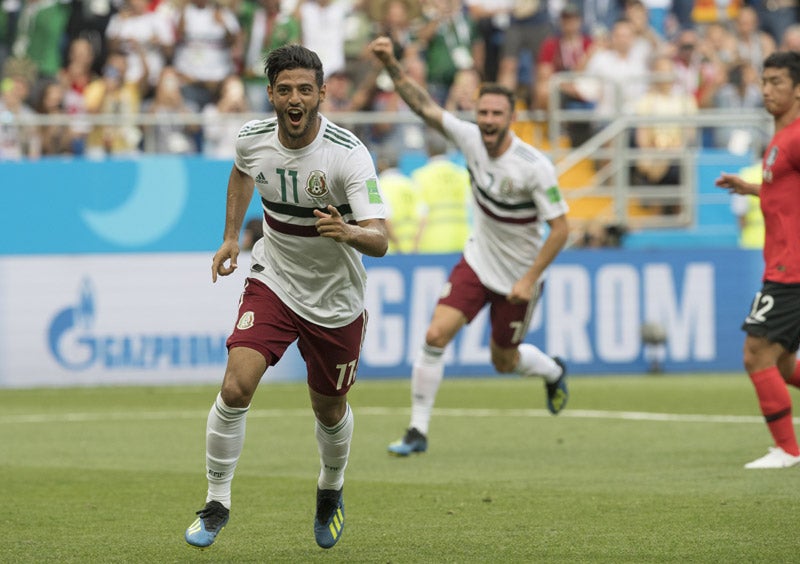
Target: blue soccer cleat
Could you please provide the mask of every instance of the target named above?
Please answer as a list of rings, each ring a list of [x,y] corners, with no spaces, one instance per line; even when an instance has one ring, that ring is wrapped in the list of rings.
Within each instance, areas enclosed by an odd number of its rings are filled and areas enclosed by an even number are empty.
[[[208,501],[202,510],[195,512],[198,516],[196,520],[189,526],[185,532],[185,539],[188,544],[200,548],[205,548],[211,546],[228,521],[229,519],[229,510],[217,501]]]
[[[398,456],[408,456],[413,453],[424,453],[427,449],[427,438],[417,429],[411,426],[406,432],[403,438],[388,445],[388,453]]]
[[[334,546],[341,537],[344,526],[344,507],[342,489],[336,490],[324,490],[317,488],[317,506],[314,524],[314,528],[315,540],[319,546],[326,549]]]
[[[563,361],[557,357],[553,357],[554,362],[563,370],[561,376],[554,382],[545,382],[547,397],[547,408],[552,414],[556,415],[562,411],[566,406],[569,396],[566,382],[567,370]]]

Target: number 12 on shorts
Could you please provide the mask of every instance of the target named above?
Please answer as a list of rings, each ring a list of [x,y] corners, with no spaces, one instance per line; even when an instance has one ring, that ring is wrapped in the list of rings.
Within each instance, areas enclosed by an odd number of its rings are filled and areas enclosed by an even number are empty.
[[[758,292],[752,304],[750,313],[747,317],[746,322],[751,324],[764,323],[766,320],[766,315],[774,306],[774,298],[770,295]]]

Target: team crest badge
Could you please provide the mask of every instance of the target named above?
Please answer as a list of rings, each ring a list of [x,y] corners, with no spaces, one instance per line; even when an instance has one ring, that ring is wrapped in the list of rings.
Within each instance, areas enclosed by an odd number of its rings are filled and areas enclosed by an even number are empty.
[[[316,170],[310,173],[306,183],[306,192],[313,198],[319,198],[323,197],[328,193],[327,182],[324,172]]]
[[[254,323],[254,313],[251,311],[245,311],[241,316],[236,326],[238,330],[245,330],[253,327]]]

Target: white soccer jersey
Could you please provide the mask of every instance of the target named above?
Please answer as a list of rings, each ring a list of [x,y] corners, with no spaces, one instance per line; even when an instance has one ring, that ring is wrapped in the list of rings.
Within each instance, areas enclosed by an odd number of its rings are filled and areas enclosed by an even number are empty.
[[[312,143],[301,149],[288,149],[279,142],[277,118],[250,121],[241,128],[236,143],[235,166],[254,179],[264,209],[263,235],[252,250],[251,276],[264,281],[296,314],[324,327],[340,327],[350,323],[363,312],[366,276],[360,253],[348,245],[319,236],[314,225],[318,218],[313,213],[313,209],[324,209],[330,204],[336,206],[345,221],[353,222],[387,217],[372,158],[367,149],[355,135],[322,117],[319,133]]]
[[[446,112],[442,118],[445,130],[464,155],[469,170],[474,201],[474,224],[472,233],[464,249],[464,258],[484,285],[495,292],[505,295],[532,265],[543,244],[545,221],[566,214],[568,207],[560,194],[554,165],[544,154],[520,140],[511,130],[512,144],[499,158],[494,159],[489,156],[483,144],[478,126]]]

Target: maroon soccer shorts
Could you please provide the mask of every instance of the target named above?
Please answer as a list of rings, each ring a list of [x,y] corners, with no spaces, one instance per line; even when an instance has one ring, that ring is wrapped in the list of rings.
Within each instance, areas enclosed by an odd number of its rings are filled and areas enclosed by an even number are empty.
[[[504,296],[486,288],[463,257],[451,272],[438,303],[450,306],[461,311],[470,323],[486,304],[490,306],[491,336],[494,343],[501,348],[514,348],[524,339],[530,324],[531,317],[541,292],[542,284],[540,283],[531,301],[526,304],[513,304]]]
[[[290,344],[297,340],[299,350],[306,364],[308,387],[325,396],[345,395],[355,380],[367,317],[366,311],[350,324],[337,328],[322,327],[299,316],[283,303],[276,294],[260,281],[248,278],[241,298],[236,325],[226,344],[229,350],[236,347],[246,347],[260,352],[271,366],[278,362]]]

